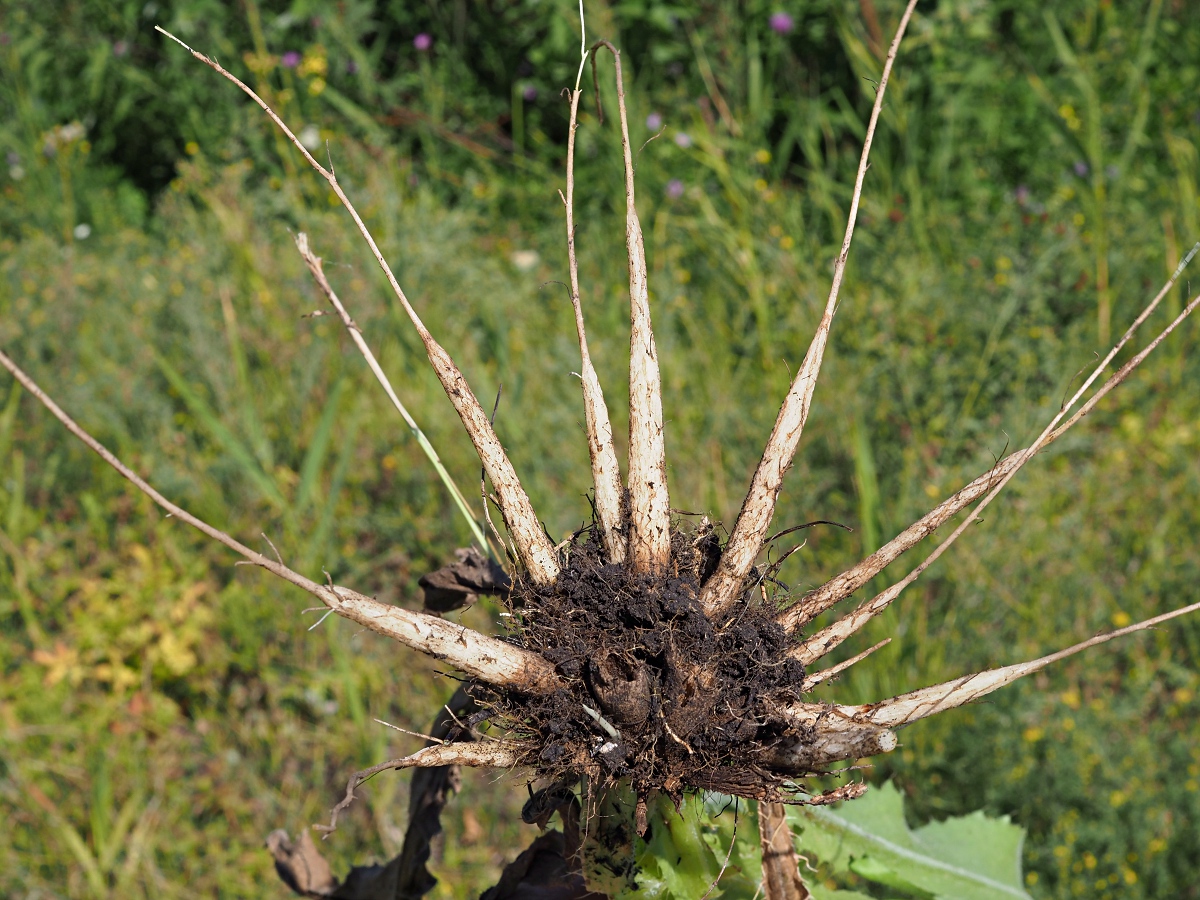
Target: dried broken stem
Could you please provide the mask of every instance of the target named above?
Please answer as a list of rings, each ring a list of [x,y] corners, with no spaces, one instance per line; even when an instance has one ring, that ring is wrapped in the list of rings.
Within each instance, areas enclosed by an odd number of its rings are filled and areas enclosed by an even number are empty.
[[[821,731],[852,730],[868,725],[884,728],[900,727],[947,710],[961,706],[1061,660],[1098,645],[1132,633],[1149,629],[1171,620],[1200,610],[1200,602],[1089,639],[1035,660],[986,671],[907,693],[878,703],[857,706],[805,703],[791,704],[782,710],[797,725],[817,728]]]
[[[472,742],[429,746],[408,756],[387,761],[355,773],[350,777],[344,798],[331,810],[330,824],[326,826],[315,826],[317,830],[330,833],[336,829],[339,814],[352,804],[355,798],[354,791],[373,776],[385,771],[409,768],[430,768],[457,765],[488,768],[512,768],[520,764],[525,748],[509,742],[477,743]]]
[[[772,518],[785,474],[790,467],[810,410],[847,263],[873,140],[894,61],[917,1],[910,0],[901,19],[885,61],[865,137],[842,246],[834,268],[832,284],[820,324],[781,409],[718,567],[701,590],[700,603],[710,617],[718,615],[729,607],[742,594],[746,578],[760,551]]]
[[[823,670],[806,675],[800,689],[803,692],[807,692],[828,680],[840,674],[891,642],[892,638],[886,638],[869,648],[841,662]]]
[[[351,317],[332,287],[323,271],[322,259],[311,252],[306,233],[300,232],[295,239],[296,246],[317,285],[336,312],[379,383],[412,432],[419,445],[437,472],[472,531],[473,535],[481,550],[486,554],[490,552],[488,543],[477,520],[472,514],[464,497],[427,437],[398,397],[386,375],[367,344],[360,329]]]
[[[611,423],[601,387],[589,353],[581,304],[575,238],[574,207],[574,159],[578,109],[581,93],[579,83],[587,53],[584,49],[576,85],[572,93],[568,136],[565,205],[571,300],[574,312],[581,357],[580,371],[585,411],[585,421],[595,496],[595,508],[603,543],[611,563],[623,563],[626,555],[626,540],[623,511],[623,494]]]
[[[321,165],[275,112],[251,88],[210,58],[192,48],[159,26],[155,26],[156,30],[186,49],[194,57],[233,83],[252,99],[282,131],[308,162],[326,181],[352,218],[425,346],[428,358],[447,395],[453,404],[495,487],[500,507],[522,563],[535,583],[541,585],[553,583],[560,569],[552,543],[545,533],[529,500],[484,410],[451,357],[432,336],[410,303],[366,225],[341,186],[334,171]]]
[[[800,629],[837,603],[853,594],[907,550],[914,546],[963,509],[993,488],[999,479],[1013,472],[1037,451],[1031,446],[1010,455],[924,516],[874,553],[806,595],[778,616],[780,623],[790,630]],[[1040,446],[1041,450],[1055,441],[1091,411],[1101,399],[1120,384],[1158,345],[1179,322],[1175,322],[1145,348],[1127,362],[1066,422],[1049,433]],[[1200,250],[1198,243],[1182,261],[1172,277],[1126,334],[1117,351],[1176,283],[1184,268]],[[1189,313],[1185,309],[1179,321]]]
[[[1166,293],[1165,288],[1138,318],[1110,353],[1105,357],[1075,394],[1058,412],[1036,441],[1024,450],[1009,457],[1012,463],[1002,466],[1003,474],[990,476],[986,493],[974,511],[923,561],[902,579],[846,616],[823,629],[789,651],[789,655],[807,664],[820,658],[860,629],[889,606],[904,589],[912,583],[926,570],[976,521],[979,514],[1007,484],[1020,468],[1049,442],[1082,418],[1101,398],[1118,385],[1170,334],[1183,322],[1200,303],[1200,295],[1194,298],[1166,328],[1140,352],[1123,365],[1071,419],[1059,430],[1058,423],[1107,366],[1115,354],[1128,340]]]
[[[257,552],[170,501],[122,462],[64,411],[7,355],[0,351],[0,363],[72,433],[161,508],[242,556],[250,562],[307,591],[339,615],[451,665],[471,676],[491,684],[515,686],[531,692],[553,691],[560,683],[552,665],[540,656],[434,616],[414,612],[386,604],[344,587],[318,584],[277,561]]]
[[[626,235],[631,313],[630,374],[630,435],[628,477],[630,522],[629,549],[630,564],[635,571],[656,572],[664,570],[670,561],[670,506],[667,480],[660,372],[652,326],[648,294],[648,278],[643,236],[635,204],[634,168],[627,117],[620,52],[608,41],[602,40],[593,45],[592,52],[603,46],[613,54],[625,176],[626,214]]]

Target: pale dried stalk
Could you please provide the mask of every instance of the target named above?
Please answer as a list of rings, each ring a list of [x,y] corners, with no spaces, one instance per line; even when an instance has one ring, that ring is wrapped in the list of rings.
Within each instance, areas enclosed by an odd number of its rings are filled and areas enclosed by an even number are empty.
[[[806,675],[800,688],[801,692],[807,692],[828,680],[840,674],[891,642],[892,638],[887,638],[862,652],[824,670]]]
[[[989,470],[914,523],[874,553],[806,595],[793,606],[781,612],[777,620],[789,630],[801,628],[837,603],[851,595],[905,552],[914,546],[971,503],[991,490],[998,480],[1022,465],[1035,451],[1031,446],[1005,457]],[[1041,444],[1040,450],[1052,443],[1090,412],[1100,400],[1121,383],[1166,336],[1164,332],[1120,368],[1069,420],[1050,433]],[[1149,313],[1174,285],[1182,271],[1200,249],[1198,243],[1180,264],[1173,276],[1148,308]],[[1145,312],[1132,327],[1136,328],[1145,318]]]
[[[895,57],[917,2],[910,0],[901,19],[884,64],[863,146],[844,238],[834,269],[831,288],[820,324],[781,409],[718,567],[701,590],[700,603],[710,617],[717,616],[734,602],[743,591],[745,580],[761,549],[774,512],[785,474],[790,467],[809,413],[840,291],[856,222],[870,151]]]
[[[764,900],[810,900],[811,895],[803,883],[793,837],[786,816],[786,809],[783,803],[758,802],[758,818],[762,864],[762,888]]]
[[[914,691],[877,703],[857,706],[805,703],[790,704],[782,710],[796,725],[817,728],[821,731],[855,730],[865,725],[887,728],[896,728],[963,705],[1072,655],[1122,636],[1148,629],[1176,618],[1200,610],[1199,602],[1087,640],[1039,659],[982,672]]]
[[[773,749],[761,758],[764,764],[776,771],[806,774],[821,772],[836,762],[849,759],[860,759],[891,752],[897,745],[897,739],[894,733],[875,724],[861,724],[856,721],[853,725],[831,729],[818,728],[815,738],[807,741],[799,739],[787,745]]]
[[[250,562],[307,591],[336,613],[406,645],[450,664],[472,677],[491,684],[512,686],[532,692],[550,692],[561,684],[552,665],[540,656],[434,616],[410,611],[383,603],[349,589],[316,583],[279,562],[253,550],[170,501],[123,463],[68,415],[7,355],[0,351],[0,363],[71,432],[125,478],[167,512],[244,557]]]
[[[906,576],[846,616],[823,629],[789,651],[789,655],[807,665],[825,655],[886,609],[904,589],[918,578],[977,518],[982,511],[1025,463],[1044,447],[1054,436],[1072,425],[1090,410],[1098,400],[1127,377],[1200,303],[1199,294],[1181,312],[1149,345],[1123,365],[1089,401],[1059,430],[1056,425],[1111,360],[1116,351],[1124,344],[1164,294],[1160,293],[1113,350],[1105,358],[1077,392],[1062,408],[1035,442],[1023,451],[1009,458],[1015,461],[1004,468],[1003,474],[991,479],[987,492],[974,511],[921,563]]]
[[[602,390],[589,353],[580,298],[578,267],[575,244],[574,205],[574,158],[578,108],[581,92],[578,79],[572,95],[567,150],[567,174],[565,204],[571,299],[574,311],[581,356],[580,375],[584,400],[585,422],[593,479],[595,509],[603,543],[610,561],[618,564],[624,562],[626,554],[626,539],[622,516],[623,498],[618,461],[613,440],[612,428]]]
[[[410,429],[413,435],[449,491],[460,512],[470,527],[477,544],[486,555],[491,551],[477,519],[472,514],[464,497],[425,434],[399,399],[382,368],[367,344],[360,329],[349,314],[323,272],[322,259],[311,252],[306,233],[300,232],[294,239],[298,250],[319,288],[334,308],[372,372],[394,406]]]
[[[409,768],[433,768],[458,765],[485,768],[513,768],[521,763],[523,747],[510,742],[491,742],[466,742],[429,746],[408,756],[387,761],[355,773],[350,777],[344,798],[331,810],[331,819],[328,826],[314,826],[317,830],[329,833],[335,830],[340,813],[353,803],[355,789],[375,775],[385,771]]]
[[[521,561],[535,583],[541,585],[553,583],[561,569],[553,544],[545,532],[483,408],[448,353],[435,340],[411,305],[365,224],[338,181],[335,172],[319,164],[278,115],[248,86],[213,60],[192,48],[160,27],[155,29],[183,47],[197,59],[236,85],[254,101],[284,133],[306,160],[326,181],[352,218],[425,346],[430,363],[457,412],[495,488],[499,505]]]
[[[635,203],[634,171],[627,117],[620,52],[609,41],[599,41],[592,49],[605,46],[614,56],[618,105],[625,173],[626,229],[631,311],[630,378],[629,513],[630,517],[629,556],[633,571],[649,572],[664,570],[670,561],[670,505],[667,481],[660,370],[652,327],[648,294],[648,279],[643,237]]]

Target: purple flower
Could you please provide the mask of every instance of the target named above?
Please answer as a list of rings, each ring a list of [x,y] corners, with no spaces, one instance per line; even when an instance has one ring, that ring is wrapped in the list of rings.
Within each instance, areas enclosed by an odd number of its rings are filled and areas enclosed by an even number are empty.
[[[677,199],[682,196],[685,190],[683,182],[678,179],[671,179],[666,186],[666,194],[669,199]]]
[[[112,50],[114,55],[119,58],[127,55],[129,48],[129,46],[127,42],[123,40],[117,40],[112,46]]]
[[[769,27],[775,32],[779,34],[786,34],[791,32],[795,26],[794,18],[787,12],[779,11],[772,14],[769,18]]]
[[[531,102],[537,99],[538,95],[538,91],[536,87],[532,85],[527,85],[522,92],[522,96],[525,101]]]
[[[1014,192],[1015,198],[1019,205],[1024,206],[1028,203],[1031,195],[1029,188],[1025,185],[1019,185]]]
[[[413,45],[416,50],[423,52],[431,48],[433,41],[432,36],[423,32],[416,35],[413,40]]]
[[[289,51],[284,53],[281,59],[281,64],[286,68],[294,68],[298,66],[301,61],[301,53],[294,51]]]
[[[646,117],[646,125],[647,129],[657,132],[663,126],[663,117],[658,112],[653,112]]]
[[[1073,169],[1076,175],[1082,178],[1088,174],[1089,168],[1086,162],[1082,161],[1078,161],[1073,165]]]
[[[356,74],[358,71],[358,66],[356,62],[352,60],[348,61],[347,62],[345,67],[348,74]]]
[[[686,132],[680,132],[676,133],[674,140],[678,147],[685,149],[689,148],[692,144],[692,140]]]

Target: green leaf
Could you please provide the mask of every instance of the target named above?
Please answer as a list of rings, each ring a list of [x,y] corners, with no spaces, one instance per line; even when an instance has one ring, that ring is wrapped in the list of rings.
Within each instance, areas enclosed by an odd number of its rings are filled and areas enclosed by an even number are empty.
[[[1004,817],[995,819],[978,812],[909,830],[905,820],[901,793],[889,783],[836,810],[818,807],[790,807],[789,818],[801,828],[800,851],[815,854],[836,871],[850,871],[865,879],[923,896],[961,900],[1029,899],[1022,885],[1021,858],[1024,831]]]

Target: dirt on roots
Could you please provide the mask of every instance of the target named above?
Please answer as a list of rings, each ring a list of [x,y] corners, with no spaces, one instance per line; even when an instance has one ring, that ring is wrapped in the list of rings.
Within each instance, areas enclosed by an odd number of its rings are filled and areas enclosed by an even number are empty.
[[[554,663],[565,687],[545,696],[489,689],[478,696],[489,717],[531,748],[526,760],[543,779],[560,781],[587,775],[596,786],[627,779],[641,800],[660,790],[678,800],[685,789],[705,789],[775,801],[790,775],[764,765],[763,758],[784,743],[800,739],[795,727],[767,714],[768,703],[799,698],[804,666],[785,655],[790,637],[773,618],[774,606],[760,601],[756,573],[748,581],[747,594],[725,621],[712,622],[697,603],[701,585],[719,560],[720,542],[707,525],[695,532],[673,531],[671,562],[664,574],[640,575],[608,562],[594,532],[575,538],[557,582],[543,588],[518,580],[508,598],[513,625],[510,640]]]

